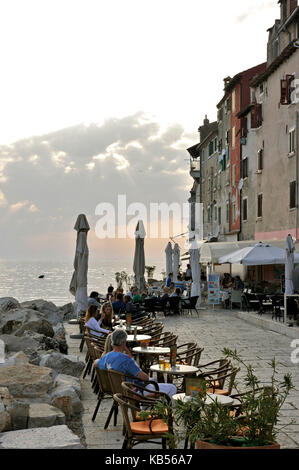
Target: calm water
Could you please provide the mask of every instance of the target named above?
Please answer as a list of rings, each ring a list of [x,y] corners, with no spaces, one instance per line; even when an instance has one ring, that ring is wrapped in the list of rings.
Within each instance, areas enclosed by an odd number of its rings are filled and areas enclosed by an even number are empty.
[[[62,305],[66,303],[74,301],[74,297],[70,294],[68,290],[73,271],[73,267],[72,263],[52,261],[31,262],[27,261],[16,262],[12,261],[0,260],[0,297],[13,297],[22,302],[28,300],[41,298],[53,302],[57,305]],[[116,286],[115,277],[115,272],[125,270],[130,276],[132,273],[132,260],[114,260],[90,264],[88,275],[88,292],[96,290],[102,293],[106,292],[108,285]],[[152,259],[147,261],[147,265],[156,266],[154,278],[158,279],[162,279],[161,272],[165,269],[163,260],[158,260]],[[38,279],[38,275],[45,275],[44,279]]]

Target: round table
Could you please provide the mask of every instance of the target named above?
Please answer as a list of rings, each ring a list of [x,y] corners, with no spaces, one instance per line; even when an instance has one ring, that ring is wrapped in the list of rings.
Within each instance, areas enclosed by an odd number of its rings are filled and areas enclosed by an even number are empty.
[[[229,406],[233,404],[234,400],[234,399],[228,396],[215,394],[209,394],[211,393],[207,394],[205,400],[205,404],[208,405],[216,401],[222,405],[223,406]],[[181,400],[184,402],[190,401],[194,398],[190,396],[188,396],[187,397],[185,393],[180,393],[172,396],[172,400],[175,401]]]
[[[135,327],[137,330],[138,331],[140,331],[144,328],[141,326],[133,326],[133,324],[130,328],[130,331],[134,331]],[[114,326],[113,329],[116,329],[121,327],[118,325]]]
[[[147,348],[138,347],[134,347],[133,350],[134,352],[142,354],[147,354],[156,355],[169,354],[170,352],[170,348],[164,347],[152,347],[148,346]]]
[[[128,335],[127,338],[127,340],[125,341],[130,342],[139,342],[145,340],[150,340],[151,338],[151,336],[147,335],[139,335],[139,333],[134,339],[134,335]]]
[[[160,365],[155,365],[151,366],[151,370],[154,372],[161,373],[169,375],[184,375],[193,374],[200,370],[199,369],[198,367],[180,364],[178,364],[174,367],[170,367],[168,370],[162,369],[158,366]]]

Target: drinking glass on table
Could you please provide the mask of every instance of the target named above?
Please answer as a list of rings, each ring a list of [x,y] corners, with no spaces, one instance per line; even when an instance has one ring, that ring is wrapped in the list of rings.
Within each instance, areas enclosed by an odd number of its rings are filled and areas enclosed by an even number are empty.
[[[165,366],[164,357],[159,357],[159,368],[163,370],[164,370]]]
[[[165,370],[169,370],[170,368],[170,360],[169,358],[165,358],[164,361],[164,368]]]

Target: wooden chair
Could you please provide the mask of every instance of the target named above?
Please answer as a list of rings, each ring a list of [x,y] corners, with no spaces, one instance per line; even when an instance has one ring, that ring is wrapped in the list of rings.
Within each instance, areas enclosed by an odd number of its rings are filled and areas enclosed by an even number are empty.
[[[195,351],[196,351],[197,345],[196,343],[187,343],[177,347],[177,361],[183,363],[187,365],[190,365],[190,358]]]
[[[179,363],[186,365],[197,367],[202,353],[204,349],[205,348],[196,348],[193,350],[191,350],[189,355],[186,355],[186,359],[184,360],[183,361],[182,356],[178,357],[177,355],[177,359],[176,362]],[[177,393],[183,393],[185,390],[185,381],[186,377],[185,375],[179,376],[181,375],[176,375],[174,378],[173,382],[177,388]]]
[[[168,346],[176,343],[177,337],[171,332],[162,332],[162,333],[152,336],[150,341],[150,345],[153,346],[168,347]]]
[[[206,378],[204,377],[211,375],[223,374],[227,373],[230,367],[231,361],[225,358],[221,358],[221,359],[213,361],[209,363],[203,364],[198,364],[199,370],[197,374],[198,377]]]
[[[170,429],[169,424],[159,419],[149,419],[145,421],[141,421],[137,419],[137,413],[139,415],[143,402],[147,408],[149,406],[149,402],[146,398],[142,399],[139,398],[135,399],[122,394],[115,394],[113,397],[115,402],[120,406],[122,412],[125,429],[125,436],[122,449],[131,449],[137,445],[146,442],[152,444],[157,444],[157,442],[150,439],[161,439],[162,448],[166,450],[166,436]],[[132,418],[128,416],[130,411]],[[169,420],[171,420],[172,416],[169,416]]]
[[[204,378],[208,383],[208,387],[207,392],[210,393],[222,395],[227,395],[227,396],[231,395],[232,390],[235,382],[235,378],[240,369],[241,368],[232,368],[228,373],[224,374],[217,375],[217,378],[213,378],[213,376]],[[224,389],[224,386],[227,379],[229,379],[228,387]]]
[[[111,385],[108,374],[110,372],[106,370],[102,370],[95,368],[96,372],[96,376],[98,385],[98,395],[96,407],[92,417],[92,421],[95,421],[96,417],[102,401],[105,398],[113,398],[113,393],[111,387]],[[105,430],[108,427],[113,414],[114,412],[114,426],[117,422],[117,412],[115,416],[114,400],[104,427]]]

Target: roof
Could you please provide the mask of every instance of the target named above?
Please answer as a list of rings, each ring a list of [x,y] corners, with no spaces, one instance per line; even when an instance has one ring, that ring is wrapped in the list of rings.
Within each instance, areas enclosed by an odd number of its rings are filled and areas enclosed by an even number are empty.
[[[293,54],[297,49],[294,45],[294,39],[282,52],[270,65],[266,70],[266,71],[255,78],[252,79],[249,86],[256,87],[262,83],[279,68],[279,66]]]

